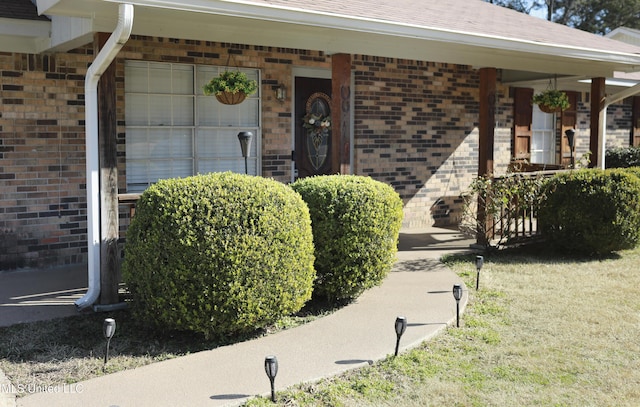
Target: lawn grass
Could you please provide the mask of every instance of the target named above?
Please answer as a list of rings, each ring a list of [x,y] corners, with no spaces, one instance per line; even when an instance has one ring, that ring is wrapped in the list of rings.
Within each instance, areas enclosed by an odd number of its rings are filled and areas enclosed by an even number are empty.
[[[300,385],[293,389],[277,392],[278,405],[287,406],[595,406],[637,406],[640,397],[640,249],[598,259],[573,258],[530,249],[520,249],[500,252],[486,257],[478,291],[470,290],[470,300],[460,328],[450,327],[443,333],[419,347],[396,358],[391,357],[374,365],[316,383]],[[464,279],[468,287],[475,287],[475,270],[472,256],[446,258],[446,263]],[[272,405],[266,398],[249,400],[247,407]]]
[[[46,321],[31,322],[0,328],[0,368],[13,384],[28,384],[35,388],[75,383],[92,378],[181,356],[259,337],[303,324],[332,312],[342,304],[332,305],[320,300],[313,300],[298,313],[283,318],[275,324],[264,329],[259,329],[249,335],[237,336],[208,341],[203,335],[189,332],[159,332],[151,331],[140,325],[127,310],[101,313],[91,313]],[[102,331],[104,318],[114,318],[116,322],[116,333],[110,344],[109,361],[104,365],[105,341]],[[17,392],[19,398],[28,392]]]

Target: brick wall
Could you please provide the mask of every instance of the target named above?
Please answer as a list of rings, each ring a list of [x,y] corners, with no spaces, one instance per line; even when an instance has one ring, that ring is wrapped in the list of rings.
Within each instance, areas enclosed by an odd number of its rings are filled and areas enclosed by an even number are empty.
[[[630,98],[619,104],[610,106],[607,110],[607,131],[606,148],[625,147],[629,146],[631,138],[631,131],[630,127],[632,122],[632,100]]]
[[[118,88],[118,100],[124,100],[124,60],[139,60],[224,66],[228,65],[261,69],[262,121],[263,134],[262,141],[262,174],[267,177],[271,177],[282,182],[289,182],[291,178],[291,89],[288,89],[287,101],[281,103],[275,99],[275,90],[281,82],[290,87],[293,66],[331,69],[330,58],[318,51],[313,51],[233,44],[137,36],[132,36],[119,55],[117,72]],[[121,159],[119,163],[119,185],[122,191],[125,187],[125,153],[124,126],[119,127],[121,141],[118,148]],[[124,124],[124,104],[120,103],[118,111],[118,120]]]
[[[631,99],[626,99],[619,103],[609,106],[607,110],[607,125],[606,148],[622,147],[630,145],[630,139],[632,116],[632,103]],[[575,140],[576,160],[582,163],[582,166],[587,166],[589,162],[591,154],[590,149],[590,98],[589,93],[585,93],[579,94],[578,101],[576,142]]]
[[[93,46],[88,46],[62,54],[35,55],[0,53],[0,170],[0,270],[28,267],[44,267],[86,262],[86,201],[84,131],[84,75],[93,58]],[[262,123],[263,127],[262,158],[263,175],[285,182],[291,180],[291,101],[281,103],[275,100],[274,89],[281,83],[290,84],[292,67],[330,68],[330,59],[321,52],[173,39],[133,36],[123,49],[116,62],[118,139],[119,192],[126,193],[126,139],[124,121],[124,59],[216,65],[223,66],[229,63],[228,50],[232,49],[234,65],[261,69],[262,79]],[[121,215],[127,226],[124,208]]]
[[[355,156],[354,169],[357,174],[367,175],[392,185],[401,196],[405,205],[404,227],[456,224],[460,216],[461,194],[477,174],[478,164],[478,121],[479,75],[470,67],[362,56],[356,56],[354,60],[355,82]],[[509,157],[510,131],[496,131],[496,167],[506,167]],[[497,122],[507,124],[507,110],[498,102]],[[499,101],[504,99],[505,88],[498,90]]]
[[[74,53],[59,57],[55,55],[38,55],[0,54],[0,102],[2,106],[0,117],[0,270],[21,267],[41,267],[85,261],[86,241],[86,211],[84,155],[84,74],[91,57],[90,52],[79,50]]]

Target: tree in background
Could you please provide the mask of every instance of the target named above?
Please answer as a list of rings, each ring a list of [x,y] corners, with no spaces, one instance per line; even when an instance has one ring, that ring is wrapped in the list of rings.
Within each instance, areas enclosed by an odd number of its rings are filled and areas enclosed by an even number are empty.
[[[624,27],[640,29],[640,0],[485,0],[490,3],[509,8],[529,14],[542,15],[548,20],[582,30],[603,35],[619,27]]]
[[[489,3],[504,7],[528,14],[532,14],[533,11],[538,10],[541,6],[539,1],[523,0],[484,0]]]

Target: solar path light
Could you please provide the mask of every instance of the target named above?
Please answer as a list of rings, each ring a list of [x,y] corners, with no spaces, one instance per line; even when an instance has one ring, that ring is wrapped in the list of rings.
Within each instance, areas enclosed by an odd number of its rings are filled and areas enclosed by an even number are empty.
[[[395,325],[395,330],[397,337],[396,345],[395,350],[395,356],[399,355],[398,354],[400,341],[401,337],[405,331],[407,326],[407,321],[405,317],[401,316],[400,316],[396,318]]]
[[[240,143],[242,155],[244,157],[245,165],[245,174],[248,174],[248,166],[247,161],[250,154],[250,145],[253,134],[252,132],[248,132],[242,131],[244,132],[239,132],[237,136]]]
[[[271,398],[272,402],[276,402],[275,394],[275,390],[274,383],[278,370],[278,362],[276,356],[267,356],[265,359],[265,371],[270,381],[271,389]]]
[[[567,137],[567,141],[569,146],[570,152],[570,162],[571,168],[573,168],[575,163],[574,162],[573,151],[574,147],[575,133],[575,129],[571,128],[566,130],[565,129],[565,134]]]
[[[476,281],[476,292],[479,288],[479,284],[480,272],[483,266],[484,260],[483,256],[477,254],[476,259],[477,278]]]
[[[103,333],[106,340],[107,340],[106,345],[104,360],[104,365],[106,366],[109,357],[109,353],[110,341],[114,335],[116,328],[116,324],[115,320],[111,318],[104,319],[103,328]]]
[[[453,294],[454,298],[456,301],[456,326],[459,327],[460,318],[459,317],[459,303],[462,296],[462,288],[460,284],[454,284],[453,289]]]

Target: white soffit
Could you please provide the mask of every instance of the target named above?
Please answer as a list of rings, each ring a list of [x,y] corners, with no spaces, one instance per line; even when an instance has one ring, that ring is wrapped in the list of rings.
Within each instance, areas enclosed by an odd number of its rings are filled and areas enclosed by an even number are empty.
[[[51,23],[48,21],[34,20],[22,20],[16,19],[0,18],[0,50],[6,52],[37,53],[43,50],[48,44],[51,28]]]
[[[50,51],[55,51],[62,52],[93,42],[94,24],[92,19],[86,18],[59,16],[51,16],[52,24],[52,28],[50,46]]]

